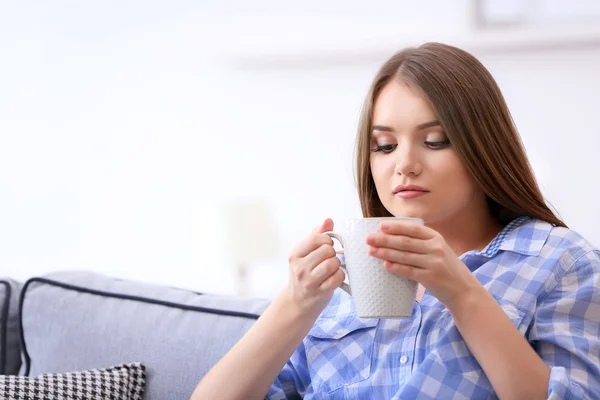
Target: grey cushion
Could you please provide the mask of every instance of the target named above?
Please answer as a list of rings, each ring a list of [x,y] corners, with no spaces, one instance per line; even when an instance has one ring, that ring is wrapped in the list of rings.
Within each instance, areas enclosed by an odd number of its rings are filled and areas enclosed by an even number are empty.
[[[21,362],[20,355],[18,309],[21,284],[11,279],[0,279],[0,374],[14,375],[18,373]]]
[[[22,373],[34,376],[52,372],[56,373],[88,369],[136,361],[143,363],[147,370],[146,400],[189,399],[196,385],[205,374],[244,334],[268,305],[269,300],[247,300],[233,297],[198,294],[190,291],[117,279],[90,272],[59,272],[28,281],[23,288],[24,296],[22,319],[24,338],[24,362]]]

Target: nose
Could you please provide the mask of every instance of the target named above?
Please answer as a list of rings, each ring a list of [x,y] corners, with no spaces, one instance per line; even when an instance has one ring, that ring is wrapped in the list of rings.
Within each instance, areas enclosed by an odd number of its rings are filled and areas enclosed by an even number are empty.
[[[422,163],[420,158],[419,151],[409,144],[405,144],[404,146],[398,146],[397,151],[393,153],[395,153],[396,158],[395,173],[399,175],[414,176],[418,176],[422,171]]]

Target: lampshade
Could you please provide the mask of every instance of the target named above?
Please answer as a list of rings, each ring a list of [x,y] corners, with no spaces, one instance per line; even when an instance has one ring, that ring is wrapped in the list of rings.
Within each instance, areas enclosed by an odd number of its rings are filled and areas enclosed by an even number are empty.
[[[275,233],[275,229],[268,205],[261,201],[237,201],[225,204],[223,208],[223,214],[224,230],[229,256],[233,262],[247,264],[263,259],[273,258],[277,256],[277,238]]]

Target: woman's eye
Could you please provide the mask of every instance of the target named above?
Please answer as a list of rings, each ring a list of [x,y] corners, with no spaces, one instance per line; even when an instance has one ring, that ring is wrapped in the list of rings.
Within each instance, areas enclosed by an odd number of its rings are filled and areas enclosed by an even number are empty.
[[[397,144],[388,144],[386,145],[378,145],[374,148],[371,149],[371,151],[376,152],[391,153],[397,146]]]
[[[439,149],[444,148],[450,146],[451,143],[450,143],[449,139],[445,139],[447,140],[439,141],[426,141],[425,144],[427,146],[430,148],[435,149]]]

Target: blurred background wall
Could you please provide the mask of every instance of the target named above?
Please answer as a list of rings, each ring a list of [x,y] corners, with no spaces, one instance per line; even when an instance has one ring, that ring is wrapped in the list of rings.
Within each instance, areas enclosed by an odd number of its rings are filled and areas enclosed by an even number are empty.
[[[600,242],[600,138],[600,3],[592,1],[389,1],[277,2],[273,0],[216,2],[178,1],[54,1],[0,2],[0,274],[22,279],[60,269],[87,269],[122,277],[224,294],[240,293],[233,279],[241,262],[248,268],[244,295],[272,297],[287,280],[287,256],[291,248],[327,216],[337,221],[361,215],[354,187],[352,151],[359,110],[371,79],[380,65],[398,49],[433,39],[462,47],[477,55],[497,79],[511,109],[545,196],[570,226],[598,246]],[[254,253],[241,252],[234,243],[265,238],[272,244]],[[256,226],[254,230],[236,233],[236,224]]]

